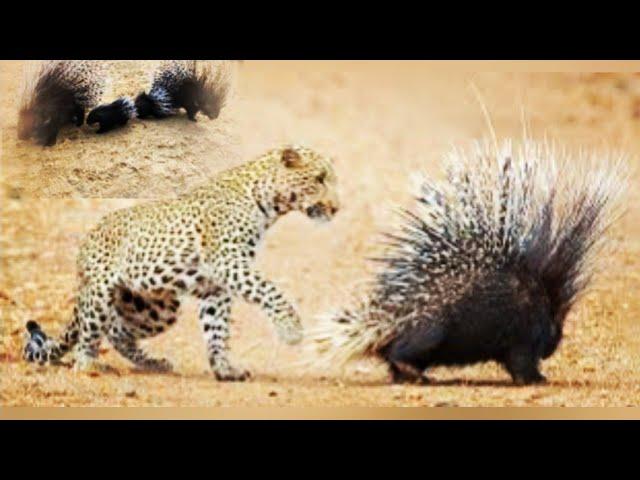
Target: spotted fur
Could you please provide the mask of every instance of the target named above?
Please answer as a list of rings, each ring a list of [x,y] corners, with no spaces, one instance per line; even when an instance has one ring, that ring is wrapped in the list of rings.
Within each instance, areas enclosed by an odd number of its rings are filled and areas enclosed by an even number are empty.
[[[200,299],[199,314],[211,366],[219,380],[244,380],[248,373],[231,365],[227,357],[228,322],[233,298],[240,297],[261,307],[271,319],[280,338],[292,345],[302,339],[302,326],[295,310],[277,286],[252,267],[259,246],[267,230],[277,219],[291,211],[300,211],[312,218],[328,220],[337,212],[336,179],[330,160],[304,147],[285,147],[270,151],[254,161],[219,174],[209,183],[178,199],[144,204],[109,214],[90,233],[82,245],[78,259],[80,287],[73,319],[56,341],[48,338],[37,325],[29,324],[31,337],[24,350],[24,359],[41,363],[57,361],[75,345],[80,366],[96,357],[101,339],[105,336],[119,353],[141,368],[164,371],[171,368],[168,360],[150,358],[137,344],[138,340],[162,333],[177,321],[181,295],[188,294]]]

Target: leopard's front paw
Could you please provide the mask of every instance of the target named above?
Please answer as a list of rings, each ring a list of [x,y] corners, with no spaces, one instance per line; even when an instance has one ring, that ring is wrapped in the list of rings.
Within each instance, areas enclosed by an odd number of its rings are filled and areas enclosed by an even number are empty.
[[[73,366],[73,371],[77,373],[91,373],[100,372],[102,369],[102,364],[98,362],[96,358],[88,355],[78,354],[75,359]]]
[[[295,319],[290,319],[285,322],[281,322],[276,325],[276,330],[278,335],[280,339],[289,345],[294,345],[299,343],[302,341],[304,334],[302,325],[299,319],[296,316]]]
[[[227,367],[213,371],[215,376],[218,381],[244,381],[250,378],[251,376],[250,372],[246,370],[236,368],[231,366],[227,366]]]

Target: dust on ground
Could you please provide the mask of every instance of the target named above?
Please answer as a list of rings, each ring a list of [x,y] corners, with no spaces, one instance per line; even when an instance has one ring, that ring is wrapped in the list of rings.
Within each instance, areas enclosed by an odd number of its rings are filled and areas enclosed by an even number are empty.
[[[77,198],[30,199],[26,179],[53,184],[41,176],[56,172],[5,167],[15,133],[10,119],[3,133],[4,192],[0,249],[0,405],[331,406],[640,406],[640,199],[637,189],[640,146],[640,77],[636,75],[485,73],[434,70],[416,63],[286,62],[245,62],[240,66],[237,94],[220,126],[203,118],[194,125],[179,117],[168,123],[133,124],[128,130],[101,137],[82,131],[60,144],[68,153],[23,153],[21,159],[42,170],[51,161],[69,172],[79,158],[98,169],[122,160],[139,169],[158,168],[158,179],[115,175],[111,182],[65,187],[49,193]],[[353,286],[368,276],[366,257],[373,253],[375,234],[394,223],[393,206],[409,204],[409,174],[420,169],[439,176],[439,160],[452,144],[466,143],[487,133],[481,110],[467,83],[472,80],[481,94],[500,137],[521,135],[523,108],[535,137],[547,136],[572,146],[621,149],[631,155],[632,174],[627,213],[612,233],[620,245],[594,289],[570,315],[561,349],[541,366],[550,383],[542,386],[514,387],[505,371],[492,363],[462,368],[435,368],[429,373],[434,383],[428,386],[391,386],[385,367],[373,361],[358,362],[344,371],[309,372],[301,368],[301,349],[279,345],[263,312],[242,302],[234,306],[231,348],[232,359],[255,374],[251,382],[236,384],[216,382],[209,372],[194,303],[189,303],[175,328],[146,343],[150,351],[172,359],[177,372],[169,375],[135,373],[105,342],[101,360],[116,368],[112,373],[75,373],[69,368],[27,365],[20,360],[25,320],[34,318],[53,334],[70,318],[75,290],[75,256],[83,235],[108,211],[138,202],[133,199],[77,199],[91,189],[94,196],[170,196],[203,181],[198,164],[217,171],[286,141],[307,144],[335,157],[343,207],[332,223],[320,226],[295,213],[283,218],[269,232],[257,265],[295,301],[306,326],[312,326],[318,315],[347,302]],[[136,64],[117,63],[133,77],[140,75]],[[13,81],[11,70],[3,67],[2,82]],[[193,128],[205,130],[185,141],[186,132]],[[218,144],[230,145],[229,149],[216,150]],[[168,142],[163,150],[156,142]],[[0,106],[6,112],[6,98]]]

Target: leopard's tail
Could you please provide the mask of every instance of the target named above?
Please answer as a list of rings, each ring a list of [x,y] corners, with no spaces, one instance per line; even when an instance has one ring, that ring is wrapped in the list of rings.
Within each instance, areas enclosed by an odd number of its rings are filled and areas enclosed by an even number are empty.
[[[29,362],[36,362],[42,365],[48,362],[54,363],[64,356],[77,343],[80,332],[78,317],[74,313],[74,319],[65,328],[61,335],[56,339],[48,337],[37,322],[31,320],[27,322],[26,327],[29,337],[23,352],[23,358]]]

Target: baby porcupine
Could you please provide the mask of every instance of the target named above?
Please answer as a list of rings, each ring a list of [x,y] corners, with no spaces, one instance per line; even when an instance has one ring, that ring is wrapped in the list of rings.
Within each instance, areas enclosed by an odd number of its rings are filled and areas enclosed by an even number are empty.
[[[448,158],[447,181],[439,183],[423,181],[415,210],[403,212],[401,231],[386,236],[387,250],[378,261],[382,267],[367,297],[354,310],[344,310],[323,320],[311,335],[318,360],[340,365],[357,356],[376,356],[386,361],[396,382],[422,380],[426,368],[439,365],[461,365],[493,360],[503,365],[518,385],[545,381],[539,370],[539,361],[552,355],[560,342],[567,314],[578,297],[587,287],[595,270],[597,253],[610,239],[604,233],[617,214],[618,198],[623,188],[623,163],[581,158],[573,159],[549,145],[526,141],[517,147],[509,143],[477,144],[473,151],[453,151]]]
[[[84,122],[85,111],[98,103],[103,93],[105,82],[103,62],[84,60],[53,60],[55,61],[30,62],[26,65],[19,111],[18,126],[18,138],[25,140],[33,137],[38,144],[50,146],[55,144],[59,130],[66,124],[81,126]]]
[[[162,118],[176,114],[180,108],[185,108],[189,120],[196,121],[196,114],[200,111],[212,120],[218,117],[228,95],[230,86],[230,75],[229,62],[216,63],[208,61],[197,61],[193,60],[183,61],[174,60],[163,62],[156,71],[154,77],[152,85],[148,93],[142,92],[136,98],[135,102],[138,118],[145,118],[151,117]]]
[[[101,134],[126,125],[130,119],[136,117],[136,110],[135,105],[132,99],[128,97],[120,97],[113,102],[109,104],[99,106],[92,110],[87,117],[86,121],[87,125],[94,125],[98,123],[99,127],[96,133]]]

